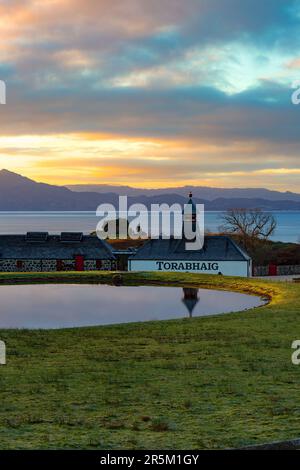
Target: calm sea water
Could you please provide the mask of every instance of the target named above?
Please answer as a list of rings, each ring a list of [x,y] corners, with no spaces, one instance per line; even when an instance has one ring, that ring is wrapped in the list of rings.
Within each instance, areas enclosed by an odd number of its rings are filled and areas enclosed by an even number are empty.
[[[94,212],[0,212],[0,234],[16,234],[25,233],[28,231],[47,231],[50,233],[58,233],[62,231],[80,231],[86,233],[94,231],[99,220],[96,216]],[[300,210],[293,212],[272,212],[277,221],[277,228],[275,233],[272,238],[275,240],[289,242],[300,242]],[[217,231],[222,222],[222,212],[205,212],[205,229],[213,232]]]
[[[165,287],[140,286],[136,287],[128,286],[117,287],[104,285],[34,285],[0,286],[0,328],[54,328],[75,327],[171,319],[181,318],[193,316],[205,316],[239,311],[259,306],[265,303],[258,297],[238,293],[200,289],[188,289]]]

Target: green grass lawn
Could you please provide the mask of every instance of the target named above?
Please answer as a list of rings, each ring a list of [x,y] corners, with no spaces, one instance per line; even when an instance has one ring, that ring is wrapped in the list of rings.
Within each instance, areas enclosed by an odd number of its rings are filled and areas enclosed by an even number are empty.
[[[0,366],[0,449],[6,449],[195,449],[226,448],[276,440],[300,437],[300,367],[291,364],[291,342],[300,338],[300,284],[273,284],[258,280],[204,276],[187,274],[138,274],[128,273],[122,277],[126,283],[166,283],[235,290],[263,295],[273,299],[267,306],[245,312],[213,317],[60,330],[0,330],[0,338],[7,343],[7,366]],[[0,274],[0,283],[17,282],[110,282],[114,274],[104,273]]]

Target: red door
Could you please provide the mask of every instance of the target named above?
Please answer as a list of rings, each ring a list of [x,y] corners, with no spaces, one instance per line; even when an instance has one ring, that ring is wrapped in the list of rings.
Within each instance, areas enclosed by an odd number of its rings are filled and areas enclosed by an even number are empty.
[[[96,268],[97,270],[101,270],[102,266],[102,261],[101,259],[97,259],[96,262]]]
[[[56,262],[56,270],[58,271],[62,271],[63,269],[63,263],[61,259],[57,259]]]
[[[75,263],[76,271],[84,271],[84,256],[80,255],[76,255],[75,258]]]
[[[276,276],[277,274],[277,265],[273,264],[269,264],[269,276]]]

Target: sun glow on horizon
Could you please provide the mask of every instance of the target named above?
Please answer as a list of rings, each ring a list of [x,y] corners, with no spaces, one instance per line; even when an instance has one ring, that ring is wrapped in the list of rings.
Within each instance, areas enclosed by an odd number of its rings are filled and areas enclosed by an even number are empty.
[[[217,144],[203,143],[177,139],[172,141],[161,139],[138,138],[91,133],[73,133],[67,134],[0,136],[0,166],[38,181],[57,185],[86,184],[126,185],[138,188],[154,189],[158,188],[192,186],[231,187],[266,187],[283,191],[286,190],[285,180],[286,176],[291,180],[300,175],[299,168],[270,167],[266,158],[264,168],[243,168],[241,164],[236,169],[235,164],[241,152],[252,152],[253,142],[235,142],[226,149]],[[213,172],[207,164],[207,159],[213,158],[220,163]],[[224,166],[223,159],[224,152],[228,153],[228,160]],[[296,190],[296,178],[295,185],[289,188]],[[280,179],[274,182],[274,176]]]

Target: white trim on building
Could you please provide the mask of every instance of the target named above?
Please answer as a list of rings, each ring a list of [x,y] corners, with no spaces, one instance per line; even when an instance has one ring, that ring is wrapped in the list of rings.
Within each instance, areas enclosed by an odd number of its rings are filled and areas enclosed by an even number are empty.
[[[215,260],[211,261],[171,260],[135,260],[134,258],[128,260],[128,271],[149,271],[172,272],[185,272],[207,274],[220,274],[228,276],[232,276],[251,277],[251,260],[237,261],[221,261]]]

